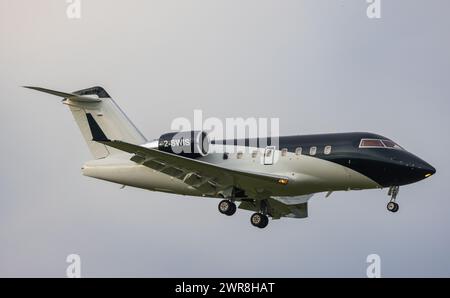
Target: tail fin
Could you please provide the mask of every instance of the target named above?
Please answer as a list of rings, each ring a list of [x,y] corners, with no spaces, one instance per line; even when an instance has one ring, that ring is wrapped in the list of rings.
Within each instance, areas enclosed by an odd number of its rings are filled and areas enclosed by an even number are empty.
[[[24,87],[31,89],[62,97],[64,98],[63,103],[67,105],[71,111],[88,146],[93,156],[97,159],[103,158],[121,151],[114,149],[93,141],[93,137],[90,130],[87,115],[94,118],[97,123],[101,126],[103,131],[110,137],[114,139],[123,141],[134,144],[142,144],[146,142],[145,138],[134,125],[109,95],[102,87],[94,87],[70,93],[62,92],[36,87]]]

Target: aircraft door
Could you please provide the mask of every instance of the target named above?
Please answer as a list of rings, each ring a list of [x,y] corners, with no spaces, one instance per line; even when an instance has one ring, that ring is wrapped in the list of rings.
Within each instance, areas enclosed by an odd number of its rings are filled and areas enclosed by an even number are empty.
[[[276,147],[274,146],[268,146],[265,148],[264,155],[264,165],[271,165],[274,163],[275,151]]]

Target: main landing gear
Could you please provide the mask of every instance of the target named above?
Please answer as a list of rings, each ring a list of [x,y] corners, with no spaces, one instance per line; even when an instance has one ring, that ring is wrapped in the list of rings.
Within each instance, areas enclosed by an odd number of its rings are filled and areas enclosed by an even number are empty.
[[[261,211],[253,214],[250,219],[251,224],[256,227],[263,229],[264,228],[268,225],[269,221],[269,219],[267,215],[267,204],[264,200],[259,203],[258,207]],[[234,215],[237,209],[236,204],[230,199],[224,199],[219,203],[218,208],[219,212],[228,216],[230,216]]]
[[[395,213],[396,212],[399,210],[399,205],[400,204],[396,203],[396,198],[399,192],[399,186],[391,186],[389,189],[388,195],[391,196],[391,199],[387,206],[388,211]]]
[[[269,219],[267,215],[268,213],[268,208],[267,201],[265,200],[261,200],[258,205],[257,205],[260,210],[260,212],[255,213],[251,216],[250,221],[252,225],[261,229],[265,228],[268,224],[269,223]]]
[[[264,228],[268,225],[269,222],[269,218],[264,214],[257,212],[259,213],[255,213],[251,216],[250,221],[253,226],[263,229]]]
[[[231,215],[235,214],[237,208],[235,203],[229,200],[223,200],[219,203],[218,208],[219,212],[228,216],[233,216]]]

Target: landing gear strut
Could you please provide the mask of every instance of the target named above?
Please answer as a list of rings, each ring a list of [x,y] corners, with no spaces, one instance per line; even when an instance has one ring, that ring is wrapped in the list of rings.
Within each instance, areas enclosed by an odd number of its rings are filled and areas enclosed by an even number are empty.
[[[218,208],[219,212],[228,216],[233,216],[231,215],[235,214],[237,208],[235,203],[229,200],[223,200],[219,203]]]
[[[399,206],[397,202],[396,204],[396,198],[399,192],[399,186],[391,186],[389,189],[388,195],[391,196],[391,199],[387,206],[388,211],[395,213],[396,212],[399,210]]]

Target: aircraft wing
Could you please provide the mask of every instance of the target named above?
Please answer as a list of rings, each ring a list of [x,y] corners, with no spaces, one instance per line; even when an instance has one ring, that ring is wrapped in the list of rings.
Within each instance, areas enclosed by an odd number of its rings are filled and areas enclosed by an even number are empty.
[[[88,121],[94,141],[101,143],[128,153],[134,154],[131,160],[157,171],[164,173],[182,181],[206,195],[215,196],[219,191],[228,189],[234,187],[243,190],[248,194],[254,195],[262,190],[272,190],[286,187],[289,181],[288,177],[229,169],[213,164],[154,149],[147,148],[117,140],[109,140],[103,132],[91,114],[87,114]],[[266,193],[267,196],[271,195]]]

